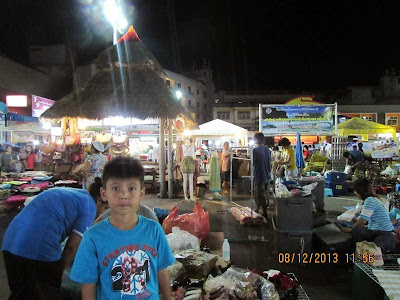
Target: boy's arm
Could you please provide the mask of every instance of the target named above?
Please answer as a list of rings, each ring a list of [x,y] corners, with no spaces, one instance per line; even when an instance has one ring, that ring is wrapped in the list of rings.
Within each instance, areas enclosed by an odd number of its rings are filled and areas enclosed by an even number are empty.
[[[167,268],[165,268],[157,272],[157,274],[159,287],[161,291],[164,300],[165,299],[171,299],[172,295],[172,290],[170,284],[170,279]]]
[[[78,234],[72,233],[69,237],[66,245],[63,251],[62,256],[63,268],[64,272],[66,268],[71,265],[75,257],[77,250],[82,239]]]
[[[82,300],[96,300],[96,285],[95,283],[92,283],[88,284],[82,284],[82,290],[81,292]]]

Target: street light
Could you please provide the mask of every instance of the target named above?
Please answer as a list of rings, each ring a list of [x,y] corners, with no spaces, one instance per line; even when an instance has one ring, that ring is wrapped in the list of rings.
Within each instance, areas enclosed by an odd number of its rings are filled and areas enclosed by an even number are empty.
[[[182,97],[182,92],[180,91],[176,91],[176,96],[179,101]]]
[[[112,24],[113,28],[113,44],[115,45],[117,42],[117,29],[121,35],[122,34],[124,29],[127,27],[128,23],[126,19],[123,15],[119,6],[118,7],[114,0],[107,0],[104,5],[103,10],[109,22]]]

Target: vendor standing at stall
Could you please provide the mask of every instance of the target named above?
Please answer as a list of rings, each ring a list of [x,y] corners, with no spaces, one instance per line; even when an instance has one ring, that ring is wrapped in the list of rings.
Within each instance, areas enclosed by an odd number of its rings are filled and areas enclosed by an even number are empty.
[[[222,164],[221,168],[222,174],[223,183],[222,188],[223,186],[223,192],[225,195],[229,194],[228,187],[228,183],[230,180],[230,157],[231,153],[229,150],[229,143],[227,140],[224,144],[221,157],[222,159]]]
[[[290,141],[286,138],[282,138],[279,143],[282,147],[283,148],[282,153],[282,157],[280,161],[274,163],[285,167],[285,174],[286,180],[289,180],[298,176],[298,170],[296,164],[295,152],[291,145]]]
[[[263,145],[264,139],[264,134],[259,132],[254,135],[256,145],[253,151],[253,157],[254,175],[253,179],[254,183],[255,198],[256,204],[256,212],[259,213],[261,208],[263,208],[263,215],[268,221],[267,214],[267,209],[269,205],[268,196],[268,184],[271,178],[271,172],[270,168],[271,162],[271,155],[270,151],[267,147]]]
[[[83,172],[84,188],[89,189],[90,185],[95,182],[95,177],[101,177],[103,172],[104,167],[107,162],[106,156],[102,154],[105,150],[103,144],[98,141],[93,141],[91,149],[91,155],[87,156],[84,163]]]
[[[15,171],[15,165],[18,161],[18,157],[13,151],[13,149],[11,145],[7,145],[6,148],[6,152],[4,152],[1,154],[0,161],[0,170],[3,172],[10,172]]]
[[[353,242],[354,244],[365,240],[368,241],[373,242],[382,249],[382,253],[396,253],[396,239],[393,226],[388,212],[384,206],[379,200],[377,195],[373,191],[371,183],[365,178],[355,182],[354,188],[355,195],[363,201],[363,208],[358,219],[352,228],[342,228],[342,231],[351,233]]]

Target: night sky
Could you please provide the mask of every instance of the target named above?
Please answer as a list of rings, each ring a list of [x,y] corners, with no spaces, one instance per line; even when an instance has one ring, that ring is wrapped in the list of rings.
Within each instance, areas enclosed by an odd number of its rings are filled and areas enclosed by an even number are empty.
[[[383,0],[341,1],[252,0],[248,1],[213,0],[121,0],[129,23],[133,25],[144,43],[166,69],[174,71],[191,69],[194,60],[200,65],[203,57],[210,59],[217,88],[221,90],[254,90],[289,89],[294,90],[338,89],[356,85],[376,85],[386,69],[400,69],[399,41],[400,37],[400,1]],[[28,64],[28,45],[68,43],[78,51],[78,64],[88,63],[112,43],[112,30],[105,18],[98,0],[3,0],[0,12],[0,52],[23,64]]]

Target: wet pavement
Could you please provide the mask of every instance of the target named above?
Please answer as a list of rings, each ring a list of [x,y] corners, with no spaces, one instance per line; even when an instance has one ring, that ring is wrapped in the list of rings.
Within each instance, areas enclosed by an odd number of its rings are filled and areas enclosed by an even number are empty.
[[[295,274],[303,286],[310,299],[351,299],[352,271],[352,266],[341,261],[337,263],[313,264],[291,264],[279,263],[278,254],[275,249],[275,233],[271,223],[263,225],[240,225],[229,211],[232,205],[227,197],[220,200],[198,200],[201,204],[210,214],[211,232],[223,232],[225,237],[229,240],[231,248],[231,260],[234,265],[244,268],[263,270],[275,269]],[[176,204],[179,209],[179,214],[192,212],[194,202],[183,201],[183,197],[176,199],[160,199],[155,195],[147,195],[142,203],[152,208],[157,207],[171,210]],[[353,195],[348,197],[330,197],[325,200],[325,208],[328,214],[328,219],[334,220],[336,216],[345,210],[342,206],[351,206],[356,204],[357,200]],[[0,253],[0,299],[7,299],[9,293],[2,255]],[[0,204],[0,239],[1,241],[8,224],[17,213],[4,213]],[[252,206],[248,195],[234,196],[234,202],[242,206]],[[274,211],[274,206],[272,202],[268,212],[270,221]],[[314,252],[321,251],[317,248],[313,248]],[[206,198],[211,198],[211,194],[206,194]]]

